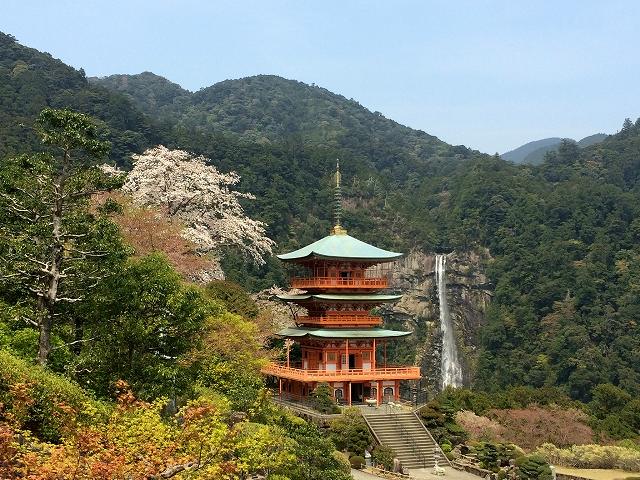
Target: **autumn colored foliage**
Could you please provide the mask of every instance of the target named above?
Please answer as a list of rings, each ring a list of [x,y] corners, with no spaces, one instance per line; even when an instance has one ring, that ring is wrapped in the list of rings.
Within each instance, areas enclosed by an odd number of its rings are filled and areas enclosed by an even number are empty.
[[[93,202],[97,206],[113,205],[117,204],[110,217],[118,226],[125,240],[133,249],[133,256],[139,258],[157,252],[162,252],[172,266],[183,278],[194,281],[208,280],[212,278],[219,278],[223,275],[218,262],[213,256],[200,254],[197,250],[196,245],[182,235],[182,231],[184,227],[178,219],[172,218],[159,207],[139,207],[134,205],[128,197],[117,193],[106,193],[94,196]]]
[[[166,400],[161,398],[151,403],[139,401],[125,382],[119,380],[116,384],[117,400],[107,417],[86,411],[81,413],[78,408],[62,403],[57,404],[63,418],[60,439],[57,443],[46,442],[34,436],[16,416],[2,412],[0,423],[0,478],[27,478],[31,480],[105,480],[125,478],[134,480],[170,478],[182,472],[188,472],[190,479],[234,479],[256,474],[283,474],[295,464],[300,444],[282,426],[255,422],[251,415],[239,415],[231,410],[229,402],[219,396],[204,396],[190,401],[174,415],[164,415]],[[23,398],[27,409],[31,404],[26,393],[16,393],[13,399]],[[336,462],[336,478],[348,478]],[[80,418],[91,417],[88,423]],[[328,450],[328,462],[332,461]]]

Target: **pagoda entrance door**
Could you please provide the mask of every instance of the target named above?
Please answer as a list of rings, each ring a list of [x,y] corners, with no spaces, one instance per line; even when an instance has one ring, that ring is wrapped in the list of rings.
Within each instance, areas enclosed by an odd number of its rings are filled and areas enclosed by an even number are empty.
[[[356,367],[355,354],[349,354],[349,363],[348,365],[349,369],[355,369]]]
[[[352,403],[362,403],[364,399],[363,398],[363,384],[361,383],[352,383],[351,386],[351,399]]]

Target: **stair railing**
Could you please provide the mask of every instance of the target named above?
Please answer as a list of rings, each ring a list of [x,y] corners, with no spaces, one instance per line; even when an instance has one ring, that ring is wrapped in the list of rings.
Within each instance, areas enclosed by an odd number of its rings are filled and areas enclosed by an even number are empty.
[[[393,416],[397,429],[399,429],[401,434],[404,439],[408,440],[409,445],[415,457],[417,457],[419,462],[423,468],[426,467],[426,458],[424,454],[420,448],[419,449],[415,440],[406,429],[402,423],[398,419],[398,411],[394,409],[393,412]]]
[[[420,423],[432,441],[435,448],[435,452],[438,457],[440,457],[445,460],[450,467],[452,466],[451,462],[446,455],[445,455],[440,446],[435,440],[428,429],[426,427],[422,422],[415,411],[414,410],[413,414],[417,419]]]

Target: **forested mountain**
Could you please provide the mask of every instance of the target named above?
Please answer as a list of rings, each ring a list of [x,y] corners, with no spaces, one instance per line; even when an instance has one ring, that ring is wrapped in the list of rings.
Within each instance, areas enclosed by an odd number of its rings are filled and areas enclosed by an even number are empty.
[[[147,72],[139,75],[116,75],[100,79],[92,78],[91,83],[126,93],[143,111],[166,116],[176,122],[175,128],[181,132],[234,133],[244,141],[260,144],[296,143],[342,150],[366,159],[367,164],[380,172],[406,170],[397,174],[406,176],[408,167],[413,171],[437,158],[470,157],[475,153],[463,146],[453,147],[424,132],[411,129],[386,118],[380,112],[371,112],[352,99],[347,99],[320,87],[271,75],[261,75],[234,80],[226,80],[192,94],[162,78]]]
[[[103,122],[102,130],[112,144],[111,158],[119,161],[156,143],[160,140],[151,122],[126,98],[101,87],[90,85],[82,70],[76,70],[46,53],[18,44],[14,37],[0,32],[0,130],[2,134],[0,145],[0,157],[23,152],[37,148],[38,142],[32,128],[35,117],[44,107],[67,107],[96,116]]]
[[[136,75],[112,75],[104,78],[92,77],[88,78],[89,83],[103,87],[109,90],[119,92],[128,98],[145,113],[155,116],[165,115],[171,117],[184,110],[190,102],[191,92],[168,80],[151,72],[144,72]]]
[[[125,150],[141,150],[151,141],[205,155],[222,171],[236,170],[242,178],[239,188],[254,193],[257,199],[246,206],[247,213],[269,224],[267,234],[278,243],[277,252],[299,246],[325,235],[331,224],[331,176],[338,156],[343,170],[345,223],[352,234],[386,248],[432,252],[488,248],[492,259],[487,267],[494,295],[479,344],[480,354],[475,373],[477,387],[496,391],[509,385],[560,385],[576,398],[589,399],[593,385],[611,382],[636,395],[640,393],[640,294],[637,290],[640,283],[640,124],[627,121],[620,132],[583,149],[574,142],[563,142],[538,165],[520,165],[445,143],[426,133],[412,130],[322,88],[272,76],[261,76],[225,81],[193,94],[152,73],[114,76],[87,83],[83,74],[46,55],[19,45],[3,35],[0,77],[3,107],[2,113],[3,155],[19,151],[22,139],[19,122],[30,124],[42,105],[68,106],[92,113],[109,126],[116,149],[111,158],[126,166]],[[225,255],[224,266],[229,277],[254,290],[285,281],[281,265],[271,258],[259,269],[247,265],[232,253]],[[138,139],[121,149],[120,137]]]
[[[553,151],[557,151],[561,144],[563,139],[558,137],[554,137],[530,142],[515,149],[501,155],[501,158],[511,161],[517,164],[529,164],[536,165],[542,163],[547,153]],[[583,148],[603,141],[607,136],[606,134],[598,133],[586,137],[576,142],[579,147]]]
[[[476,382],[484,388],[499,388],[508,384],[565,385],[575,398],[588,398],[593,384],[611,382],[637,394],[640,386],[640,326],[637,321],[640,305],[637,293],[640,253],[638,246],[640,238],[640,124],[627,121],[620,132],[593,146],[580,150],[575,143],[566,141],[540,167],[515,166],[501,160],[473,162],[456,178],[450,180],[452,214],[448,228],[464,224],[463,234],[487,247],[495,258],[489,268],[490,277],[495,286],[495,295],[487,317],[488,323],[482,334],[480,362]]]
[[[523,163],[526,156],[539,149],[556,145],[560,143],[562,139],[559,137],[550,137],[552,138],[547,138],[530,142],[527,143],[510,151],[506,152],[501,155],[501,158],[516,163]]]

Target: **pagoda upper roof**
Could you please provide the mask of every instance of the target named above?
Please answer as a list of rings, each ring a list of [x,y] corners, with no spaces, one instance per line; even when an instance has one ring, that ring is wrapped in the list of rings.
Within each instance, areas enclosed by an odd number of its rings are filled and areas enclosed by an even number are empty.
[[[334,328],[317,328],[295,327],[289,327],[278,332],[278,336],[289,337],[302,337],[307,336],[319,338],[336,339],[351,339],[356,338],[360,339],[381,338],[401,337],[410,335],[412,332],[390,330],[379,328],[360,328],[356,329]]]
[[[281,294],[276,296],[283,301],[306,302],[320,301],[321,302],[334,301],[357,302],[366,302],[373,303],[398,301],[403,295],[373,294],[305,294],[293,295]]]
[[[278,258],[284,261],[299,261],[314,258],[344,260],[358,260],[380,262],[388,262],[403,257],[402,253],[387,251],[357,239],[345,233],[339,234],[334,233],[323,238],[311,244],[292,252],[277,255]]]

